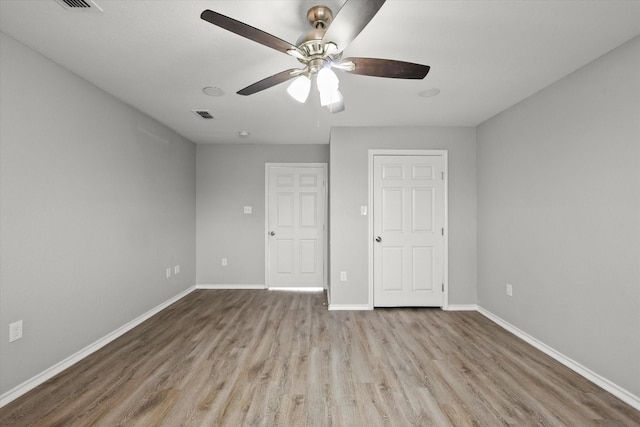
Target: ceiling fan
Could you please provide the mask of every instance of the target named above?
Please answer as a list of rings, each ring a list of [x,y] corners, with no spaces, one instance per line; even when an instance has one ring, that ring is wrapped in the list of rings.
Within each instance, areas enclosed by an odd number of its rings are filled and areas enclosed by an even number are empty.
[[[310,92],[311,80],[315,77],[321,104],[334,113],[344,111],[344,100],[338,89],[339,81],[332,68],[355,74],[380,77],[408,79],[423,79],[429,71],[430,66],[395,60],[354,57],[342,58],[342,52],[368,24],[385,2],[385,0],[347,0],[334,18],[332,11],[328,7],[320,5],[312,7],[307,14],[307,19],[313,28],[300,37],[295,45],[249,25],[211,10],[205,10],[201,15],[202,19],[222,28],[298,59],[304,66],[283,71],[252,84],[238,91],[239,95],[250,95],[295,78],[287,92],[299,102],[305,102]]]

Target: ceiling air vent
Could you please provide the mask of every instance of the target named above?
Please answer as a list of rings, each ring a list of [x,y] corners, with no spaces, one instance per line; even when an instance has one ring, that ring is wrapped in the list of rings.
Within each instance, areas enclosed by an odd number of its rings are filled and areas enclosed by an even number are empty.
[[[84,11],[103,12],[103,10],[95,1],[91,0],[54,0],[64,8],[69,11]]]
[[[209,111],[205,110],[192,110],[193,112],[199,116],[204,119],[214,119],[214,117]]]

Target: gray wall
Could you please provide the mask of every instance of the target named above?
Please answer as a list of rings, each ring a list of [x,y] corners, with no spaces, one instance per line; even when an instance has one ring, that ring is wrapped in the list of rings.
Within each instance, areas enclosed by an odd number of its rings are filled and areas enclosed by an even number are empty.
[[[330,280],[330,290],[331,304],[356,305],[368,304],[369,293],[368,276],[368,216],[360,216],[360,206],[368,204],[368,149],[447,149],[449,164],[449,304],[476,304],[476,162],[475,129],[467,127],[417,128],[371,127],[366,128],[334,128],[331,135],[330,150]],[[342,270],[347,272],[348,282],[340,282],[339,274]]]
[[[479,126],[477,133],[478,153],[478,293],[480,305],[560,352],[640,397],[640,67],[640,37],[631,41]],[[506,297],[506,282],[513,284],[513,298]]]
[[[195,280],[195,145],[14,40],[0,34],[0,227],[0,394],[5,392],[59,362],[193,285]],[[8,343],[9,322],[24,321],[24,338]],[[181,273],[167,280],[164,268],[181,264]]]
[[[292,145],[221,144],[217,145],[197,145],[197,283],[203,285],[265,285],[265,163],[328,163],[329,145]],[[252,206],[253,210],[251,215],[242,214],[244,205]],[[228,265],[223,267],[220,260],[224,257],[228,259]]]

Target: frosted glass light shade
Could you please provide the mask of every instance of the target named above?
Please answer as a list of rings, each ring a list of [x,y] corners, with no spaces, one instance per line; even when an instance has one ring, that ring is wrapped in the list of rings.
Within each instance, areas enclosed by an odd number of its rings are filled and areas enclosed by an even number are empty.
[[[338,78],[334,72],[329,68],[322,68],[317,75],[317,88],[320,94],[321,104],[323,106],[331,105],[332,99],[337,91],[339,86],[339,82]]]
[[[299,76],[291,83],[287,89],[287,91],[292,98],[301,103],[305,103],[310,93],[311,81],[308,77],[304,76]]]
[[[336,90],[333,95],[331,99],[331,103],[328,105],[328,109],[329,109],[331,113],[337,113],[341,112],[345,110],[344,98],[340,91]]]
[[[317,84],[319,92],[329,91],[329,90],[333,91],[337,89],[339,85],[339,80],[335,73],[330,68],[326,67],[320,70],[317,75]]]
[[[334,94],[334,92],[320,92],[320,105],[324,107],[329,105],[332,103],[332,99]]]

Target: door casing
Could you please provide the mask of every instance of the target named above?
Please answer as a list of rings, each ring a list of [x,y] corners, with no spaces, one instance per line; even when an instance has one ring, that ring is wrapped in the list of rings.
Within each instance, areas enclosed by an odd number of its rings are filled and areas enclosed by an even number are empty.
[[[444,238],[443,277],[444,292],[442,310],[448,310],[448,237],[449,233],[448,220],[448,150],[405,150],[399,149],[377,150],[368,150],[368,210],[369,214],[368,223],[368,259],[369,263],[368,274],[368,303],[369,309],[374,310],[374,228],[373,213],[374,185],[374,156],[384,155],[385,156],[418,156],[422,155],[437,156],[442,156],[443,160],[444,182]]]

